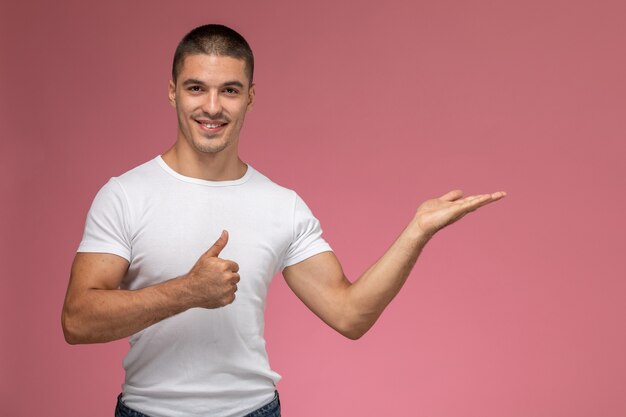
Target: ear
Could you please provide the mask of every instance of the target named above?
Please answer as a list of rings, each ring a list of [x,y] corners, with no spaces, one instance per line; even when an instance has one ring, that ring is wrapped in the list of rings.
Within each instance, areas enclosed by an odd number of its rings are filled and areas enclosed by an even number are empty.
[[[253,83],[250,87],[248,91],[248,102],[246,110],[246,112],[252,110],[255,100],[255,84]]]
[[[168,99],[172,107],[176,108],[176,89],[175,84],[173,80],[170,80],[168,86]]]

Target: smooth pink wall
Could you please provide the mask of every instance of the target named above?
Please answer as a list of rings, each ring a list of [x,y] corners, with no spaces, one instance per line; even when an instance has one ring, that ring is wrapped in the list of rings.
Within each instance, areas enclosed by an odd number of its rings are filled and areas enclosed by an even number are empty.
[[[257,104],[244,129],[241,146],[244,159],[279,183],[298,190],[317,214],[350,279],[354,279],[390,245],[423,200],[459,187],[471,194],[506,189],[508,198],[471,215],[436,237],[428,246],[406,286],[368,335],[356,342],[341,338],[312,315],[278,278],[272,285],[267,314],[267,339],[272,366],[285,378],[279,383],[285,416],[574,417],[626,415],[626,287],[623,263],[625,222],[626,42],[624,1],[478,1],[274,2],[169,2],[3,1],[0,9],[1,151],[2,232],[0,298],[0,414],[8,416],[110,416],[123,378],[121,363],[128,342],[81,346],[67,346],[61,333],[60,314],[70,267],[92,198],[106,180],[165,151],[174,141],[176,119],[165,98],[171,57],[179,38],[194,26],[211,21],[229,24],[249,39],[257,57]]]

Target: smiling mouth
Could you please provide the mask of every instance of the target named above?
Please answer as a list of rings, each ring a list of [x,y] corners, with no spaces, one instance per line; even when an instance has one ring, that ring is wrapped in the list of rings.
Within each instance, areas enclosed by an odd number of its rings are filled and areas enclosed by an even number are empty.
[[[200,126],[202,130],[212,133],[215,133],[223,129],[228,123],[229,122],[223,121],[207,121],[195,120]]]
[[[226,124],[227,123],[205,123],[199,122],[201,125],[207,128],[212,129],[220,127]]]

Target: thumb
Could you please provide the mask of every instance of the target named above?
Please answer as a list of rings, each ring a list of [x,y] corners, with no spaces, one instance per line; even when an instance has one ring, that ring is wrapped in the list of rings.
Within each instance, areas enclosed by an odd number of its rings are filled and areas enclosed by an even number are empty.
[[[462,191],[457,189],[449,192],[438,198],[445,201],[453,201],[457,200],[462,197],[463,197],[463,193]]]
[[[223,230],[220,236],[214,244],[207,250],[205,254],[211,257],[218,257],[220,253],[226,245],[228,241],[229,236],[227,231]]]

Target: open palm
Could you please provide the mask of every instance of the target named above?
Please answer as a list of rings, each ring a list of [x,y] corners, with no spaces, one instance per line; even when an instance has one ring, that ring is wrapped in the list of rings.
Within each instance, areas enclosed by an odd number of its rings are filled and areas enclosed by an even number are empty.
[[[419,206],[416,213],[416,220],[419,227],[426,235],[431,236],[439,230],[455,222],[467,214],[483,206],[498,200],[506,196],[506,192],[498,192],[490,194],[483,194],[464,197],[462,190],[453,190],[438,198],[431,199],[426,201]]]

